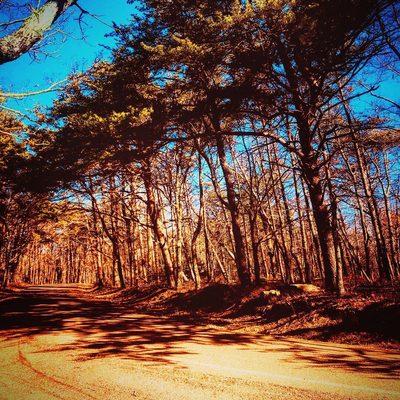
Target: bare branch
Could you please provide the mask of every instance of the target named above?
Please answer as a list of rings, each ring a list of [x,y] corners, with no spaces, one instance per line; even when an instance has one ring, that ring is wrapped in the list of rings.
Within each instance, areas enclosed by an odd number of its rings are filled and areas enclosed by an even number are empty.
[[[51,84],[48,88],[35,91],[28,92],[22,93],[0,92],[0,96],[1,98],[14,99],[22,99],[28,97],[42,94],[56,91],[60,89],[60,85],[67,81],[66,79]]]

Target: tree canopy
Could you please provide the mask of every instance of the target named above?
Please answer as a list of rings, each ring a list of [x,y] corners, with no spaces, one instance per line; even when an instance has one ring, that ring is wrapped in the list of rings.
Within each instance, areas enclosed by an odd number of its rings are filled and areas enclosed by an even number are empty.
[[[28,158],[22,180],[33,196],[67,193],[74,197],[69,207],[81,209],[84,246],[74,249],[81,259],[90,259],[97,282],[104,284],[107,279],[106,254],[110,254],[112,282],[125,286],[127,272],[132,285],[154,273],[160,281],[160,268],[169,287],[180,287],[186,279],[192,279],[199,288],[203,275],[212,280],[215,271],[226,280],[238,279],[243,286],[272,277],[288,282],[323,280],[325,288],[343,294],[350,275],[367,279],[394,279],[399,273],[399,244],[391,237],[399,228],[398,201],[391,184],[397,172],[393,162],[397,148],[390,149],[382,136],[398,132],[392,109],[380,115],[370,108],[362,117],[354,111],[354,102],[374,90],[358,80],[386,59],[396,60],[397,52],[396,14],[398,2],[386,0],[306,1],[302,0],[214,1],[142,1],[140,11],[129,25],[115,27],[116,46],[109,60],[98,61],[85,72],[72,75],[49,111],[40,117],[37,127],[28,132],[28,144],[4,141],[2,154],[8,159],[0,175],[7,177],[18,157]],[[24,129],[17,122],[8,129]],[[206,168],[209,187],[204,184]],[[89,219],[84,229],[84,214]],[[364,249],[358,244],[360,234]],[[353,232],[360,224],[361,232]]]

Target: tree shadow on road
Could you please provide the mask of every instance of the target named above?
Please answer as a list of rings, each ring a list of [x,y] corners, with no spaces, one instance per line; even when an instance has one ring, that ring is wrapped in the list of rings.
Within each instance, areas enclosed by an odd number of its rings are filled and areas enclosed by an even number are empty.
[[[90,299],[84,299],[60,293],[53,293],[49,296],[37,291],[29,291],[16,298],[0,303],[0,330],[2,339],[13,339],[26,338],[42,334],[55,334],[61,332],[68,332],[77,338],[73,342],[57,346],[54,351],[83,349],[85,358],[112,356],[131,359],[132,358],[154,363],[171,363],[171,356],[177,354],[189,354],[184,349],[178,348],[180,344],[190,341],[197,343],[228,344],[248,344],[253,342],[255,337],[238,333],[219,332],[204,325],[186,321],[182,318],[173,318],[164,316],[132,313],[123,306],[115,305],[107,301],[97,301]]]
[[[338,345],[322,342],[318,342],[303,340],[299,340],[295,338],[284,338],[280,337],[278,340],[279,345],[272,350],[281,354],[285,354],[284,358],[286,362],[295,363],[302,365],[306,364],[311,368],[319,367],[334,368],[351,372],[359,372],[368,373],[379,379],[400,379],[400,357],[393,352],[382,355],[382,352],[370,350],[364,350],[356,346],[346,345]]]
[[[241,345],[244,351],[248,348],[257,351],[274,351],[289,362],[306,364],[310,367],[337,367],[344,370],[370,373],[382,379],[400,378],[400,366],[398,357],[388,357],[384,359],[373,352],[367,352],[349,345],[344,352],[342,347],[326,344],[309,343],[292,339],[274,338],[262,335],[223,331],[209,326],[206,320],[197,321],[194,317],[190,319],[153,315],[140,315],[129,311],[127,307],[114,305],[110,302],[81,298],[61,292],[44,292],[32,290],[21,294],[16,298],[0,303],[0,332],[3,339],[24,339],[41,334],[56,335],[60,332],[70,334],[71,341],[58,344],[47,351],[82,350],[77,353],[81,359],[90,359],[100,357],[114,357],[139,360],[147,363],[168,364],[174,363],[174,356],[193,354],[194,350],[186,344]]]

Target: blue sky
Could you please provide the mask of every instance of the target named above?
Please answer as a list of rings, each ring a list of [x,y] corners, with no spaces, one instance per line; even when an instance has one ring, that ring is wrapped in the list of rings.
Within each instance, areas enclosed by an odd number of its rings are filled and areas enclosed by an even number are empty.
[[[106,57],[108,52],[99,45],[113,45],[113,38],[104,38],[107,33],[111,32],[112,28],[108,26],[115,22],[119,24],[128,22],[135,11],[135,5],[128,5],[126,0],[105,0],[101,1],[85,0],[80,0],[79,4],[87,10],[98,16],[103,23],[89,16],[85,16],[83,29],[86,37],[85,41],[79,39],[81,35],[78,22],[73,18],[80,14],[74,10],[73,14],[63,26],[64,30],[70,34],[64,38],[64,42],[46,47],[46,52],[51,53],[49,57],[40,57],[39,61],[33,61],[31,56],[27,54],[12,62],[7,63],[0,66],[0,87],[2,91],[18,93],[44,89],[53,83],[65,79],[73,70],[84,70],[91,65],[97,56]],[[36,105],[50,105],[56,94],[52,93],[31,97],[16,101],[8,101],[7,106],[27,113]]]

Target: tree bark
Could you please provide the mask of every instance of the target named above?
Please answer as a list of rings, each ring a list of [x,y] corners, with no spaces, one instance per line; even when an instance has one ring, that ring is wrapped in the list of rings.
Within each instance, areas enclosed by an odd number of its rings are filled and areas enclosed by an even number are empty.
[[[35,44],[42,40],[44,35],[64,12],[70,7],[76,3],[76,0],[48,0],[43,6],[38,9],[33,11],[31,15],[26,19],[20,28],[0,40],[0,64],[12,61],[18,58],[25,53],[32,49]]]
[[[307,159],[302,161],[302,167],[305,180],[309,190],[311,204],[316,226],[321,249],[324,272],[325,288],[332,291],[337,291],[337,269],[333,229],[331,221],[329,209],[327,204],[324,200],[324,194],[322,181],[319,175],[319,171]]]
[[[250,275],[245,252],[245,245],[244,240],[240,226],[238,205],[234,188],[234,177],[227,161],[224,138],[220,135],[218,135],[216,141],[218,155],[222,171],[224,176],[227,195],[228,206],[230,215],[235,248],[235,261],[239,279],[242,286],[248,286],[250,283]]]
[[[172,288],[176,288],[176,281],[174,275],[174,271],[172,262],[168,247],[166,235],[164,234],[161,220],[160,211],[156,203],[154,192],[152,179],[151,164],[149,159],[142,160],[142,164],[141,174],[145,188],[147,197],[147,210],[155,238],[160,249],[164,264],[164,269],[168,286]]]

